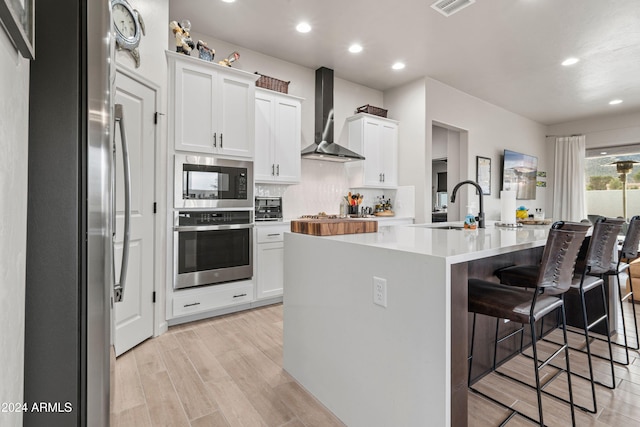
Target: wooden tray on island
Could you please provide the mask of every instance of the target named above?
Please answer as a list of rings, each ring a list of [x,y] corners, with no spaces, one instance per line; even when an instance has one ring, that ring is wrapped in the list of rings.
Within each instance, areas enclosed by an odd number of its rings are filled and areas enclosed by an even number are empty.
[[[353,218],[348,219],[334,218],[330,218],[308,219],[304,219],[291,220],[291,231],[297,233],[308,234],[318,236],[325,236],[363,233],[378,232],[378,222],[374,220],[370,220]]]
[[[525,225],[546,225],[551,224],[553,220],[551,218],[547,218],[545,219],[540,220],[530,219],[518,219],[517,222],[522,224]]]
[[[385,211],[380,212],[376,212],[375,211],[374,216],[386,217],[390,217],[395,216],[395,213],[393,211],[389,210],[385,210]]]

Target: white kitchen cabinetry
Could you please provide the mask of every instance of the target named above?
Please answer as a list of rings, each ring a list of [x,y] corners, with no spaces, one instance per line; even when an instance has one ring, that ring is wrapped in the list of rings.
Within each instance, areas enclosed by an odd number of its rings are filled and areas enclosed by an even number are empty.
[[[349,137],[349,148],[365,157],[365,161],[349,162],[347,166],[349,171],[351,188],[395,188],[398,182],[397,178],[398,172],[398,122],[393,120],[363,113],[347,118]]]
[[[255,257],[257,269],[256,274],[257,291],[256,296],[257,300],[274,297],[283,296],[284,268],[284,233],[290,229],[290,224],[285,224],[280,223],[274,224],[256,225],[257,232]]]
[[[249,303],[253,300],[254,294],[253,283],[249,281],[242,281],[198,288],[188,289],[174,292],[172,296],[172,313],[173,317],[183,316],[232,306],[245,303]]]
[[[169,64],[169,131],[173,141],[175,150],[189,151],[239,157],[253,158],[254,153],[255,81],[260,76],[173,52],[166,52]]]
[[[256,182],[271,183],[300,183],[301,157],[301,98],[268,90],[257,88],[255,98],[255,153],[254,178]]]

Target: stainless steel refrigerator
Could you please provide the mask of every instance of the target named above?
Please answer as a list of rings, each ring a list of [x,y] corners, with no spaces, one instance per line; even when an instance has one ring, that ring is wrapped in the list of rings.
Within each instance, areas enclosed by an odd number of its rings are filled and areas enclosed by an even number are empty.
[[[37,0],[35,6],[35,38],[36,58],[30,69],[30,110],[28,206],[24,399],[29,409],[24,415],[24,426],[109,426],[110,357],[110,298],[112,285],[110,164],[112,156],[112,110],[109,92],[110,16],[108,0]]]

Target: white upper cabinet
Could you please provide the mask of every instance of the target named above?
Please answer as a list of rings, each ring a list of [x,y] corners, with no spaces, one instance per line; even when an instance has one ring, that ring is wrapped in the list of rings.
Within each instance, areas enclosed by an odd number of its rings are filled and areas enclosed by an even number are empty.
[[[300,179],[301,157],[301,98],[268,90],[257,88],[255,98],[255,145],[254,178],[256,182],[269,183],[298,183]]]
[[[254,154],[254,114],[255,82],[257,75],[234,69],[172,52],[166,52],[169,63],[169,103],[170,109],[169,130],[174,142],[174,150],[189,151],[239,157],[252,158]]]
[[[398,183],[398,122],[393,120],[367,114],[361,113],[347,119],[349,135],[349,148],[365,157],[363,161],[351,162],[347,164],[350,177],[350,187],[355,188],[361,187],[382,188],[396,188]]]

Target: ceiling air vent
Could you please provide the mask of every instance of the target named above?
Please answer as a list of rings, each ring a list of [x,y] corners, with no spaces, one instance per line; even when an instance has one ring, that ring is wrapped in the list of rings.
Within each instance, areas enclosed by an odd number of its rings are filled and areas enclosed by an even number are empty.
[[[432,4],[431,7],[445,16],[448,17],[459,11],[464,8],[474,3],[477,0],[440,0]]]

